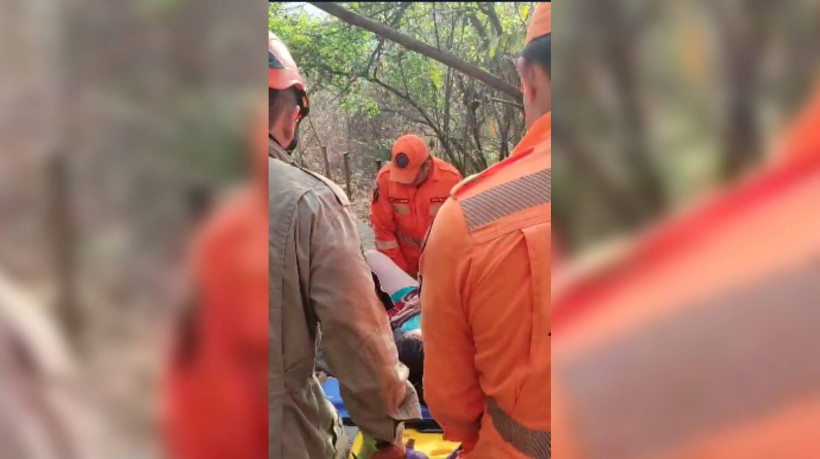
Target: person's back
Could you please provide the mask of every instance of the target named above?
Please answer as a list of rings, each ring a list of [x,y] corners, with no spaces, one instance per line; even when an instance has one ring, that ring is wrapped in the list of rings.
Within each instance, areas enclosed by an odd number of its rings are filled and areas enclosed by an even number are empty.
[[[394,438],[398,421],[419,418],[418,407],[414,392],[407,382],[407,370],[399,364],[386,316],[376,296],[370,275],[359,250],[359,241],[352,218],[347,213],[348,202],[343,192],[326,179],[277,159],[269,159],[270,249],[270,353],[269,402],[270,458],[344,458],[347,446],[339,418],[314,376],[316,346],[321,336],[328,367],[340,381],[345,405],[358,426],[372,436],[389,441]],[[315,426],[326,426],[323,431]]]
[[[522,452],[538,458],[548,448],[550,425],[550,371],[549,250],[550,226],[549,198],[550,180],[549,143],[545,148],[531,149],[489,170],[456,190],[437,218],[423,255],[422,302],[422,327],[425,339],[425,398],[433,415],[445,429],[445,437],[460,424],[481,419],[472,457],[518,457]],[[452,317],[460,312],[441,311],[445,298],[457,299],[463,310],[463,316]],[[445,259],[456,264],[455,269],[442,269],[441,248],[450,246]],[[458,285],[456,294],[442,293],[434,285]],[[453,354],[468,356],[465,366],[454,367]],[[520,434],[531,438],[524,443],[518,442]],[[523,194],[509,193],[516,189],[528,191]],[[466,424],[465,431],[479,426]],[[436,276],[435,284],[427,280]]]
[[[268,199],[269,315],[268,432],[269,459],[341,459],[347,456],[347,443],[338,414],[324,395],[314,372],[319,341],[323,344],[325,363],[340,383],[340,392],[352,419],[366,436],[375,440],[377,450],[372,459],[393,458],[403,454],[401,439],[404,420],[419,419],[420,413],[416,393],[407,381],[407,369],[400,365],[383,307],[375,294],[372,278],[362,256],[360,242],[346,195],[328,179],[291,164],[289,153],[296,147],[299,122],[309,113],[309,103],[303,80],[286,46],[274,33],[269,33]]]
[[[528,131],[509,158],[456,186],[436,217],[422,253],[421,280],[422,330],[425,342],[424,389],[429,411],[443,428],[445,439],[462,442],[465,458],[549,458],[551,445],[551,326],[550,309],[551,163],[550,3],[538,3],[528,30],[526,47],[516,64],[522,83],[525,118]]]
[[[818,297],[820,293],[820,153],[815,132],[799,128],[820,125],[820,97],[789,135],[779,162],[670,221],[620,254],[616,259],[556,289],[554,293],[554,320],[556,328],[555,383],[556,448],[560,457],[569,459],[598,457],[625,458],[753,457],[819,457],[817,426],[820,421],[820,367],[814,351],[820,346]]]
[[[270,335],[269,406],[270,457],[277,458],[343,457],[346,446],[341,424],[314,376],[314,368],[316,344],[320,338],[318,320],[308,298],[303,298],[303,291],[310,291],[311,285],[301,285],[302,279],[309,280],[309,273],[300,272],[298,246],[298,239],[305,236],[309,239],[317,228],[298,228],[299,220],[311,218],[311,211],[318,211],[321,205],[329,205],[338,198],[324,183],[302,171],[280,161],[269,160],[270,191],[269,195],[270,215],[269,241],[271,248],[269,256],[270,284]],[[317,425],[326,426],[325,436],[313,435],[315,429],[298,429],[301,419],[315,420]],[[316,206],[299,212],[299,203],[304,197],[306,206]],[[327,444],[327,438],[337,438],[336,444]],[[356,356],[355,350],[347,349],[352,358]],[[310,263],[307,259],[302,269],[309,269]],[[306,403],[307,399],[311,399],[325,403]]]

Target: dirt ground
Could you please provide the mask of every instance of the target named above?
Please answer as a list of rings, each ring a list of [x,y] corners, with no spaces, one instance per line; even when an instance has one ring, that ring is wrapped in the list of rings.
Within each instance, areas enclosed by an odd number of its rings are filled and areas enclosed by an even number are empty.
[[[375,248],[374,235],[373,231],[369,223],[369,197],[365,196],[360,196],[351,201],[351,209],[357,220],[357,227],[362,243],[362,247],[366,250]]]

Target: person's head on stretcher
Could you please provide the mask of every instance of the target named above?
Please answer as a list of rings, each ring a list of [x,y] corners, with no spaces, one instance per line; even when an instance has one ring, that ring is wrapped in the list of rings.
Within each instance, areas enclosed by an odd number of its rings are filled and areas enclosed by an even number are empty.
[[[399,359],[409,370],[409,380],[415,387],[419,395],[419,399],[423,404],[423,390],[422,386],[423,374],[424,350],[420,324],[419,283],[400,268],[388,257],[381,252],[370,250],[364,252],[365,259],[372,272],[377,294],[385,306],[394,334]]]

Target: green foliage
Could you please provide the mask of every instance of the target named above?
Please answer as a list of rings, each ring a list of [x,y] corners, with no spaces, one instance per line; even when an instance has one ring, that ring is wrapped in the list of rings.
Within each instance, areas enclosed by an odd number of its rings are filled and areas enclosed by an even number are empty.
[[[439,137],[438,145],[446,145],[445,157],[466,172],[476,172],[502,157],[518,140],[523,122],[520,112],[490,101],[490,97],[503,97],[490,88],[438,62],[365,30],[351,26],[325,13],[307,14],[303,6],[274,2],[269,8],[269,28],[286,43],[308,82],[308,88],[332,93],[340,107],[350,115],[361,115],[361,119],[376,122],[386,111],[403,117],[410,126],[425,125]],[[523,47],[527,18],[533,3],[428,2],[424,3],[350,2],[343,4],[346,8],[474,64],[516,85],[518,80],[510,61]],[[505,129],[508,145],[501,146],[498,131]],[[501,32],[493,25],[488,8],[493,8]],[[470,107],[477,104],[476,117],[468,117]],[[383,139],[388,147],[393,139]],[[479,131],[478,142],[472,133]],[[367,139],[379,143],[382,139]]]
[[[529,5],[523,5],[520,10],[520,12],[519,16],[522,22],[526,21],[528,19],[529,15],[530,8]]]

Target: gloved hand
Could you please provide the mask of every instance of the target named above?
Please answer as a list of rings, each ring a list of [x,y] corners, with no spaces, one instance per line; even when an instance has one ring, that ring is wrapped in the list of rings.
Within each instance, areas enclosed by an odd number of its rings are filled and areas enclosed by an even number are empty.
[[[415,439],[409,439],[406,445],[406,459],[429,459],[428,456],[423,453],[416,451],[414,447],[415,445]]]
[[[462,448],[461,444],[458,448],[449,455],[448,454],[447,459],[457,459],[462,456],[461,455]]]

